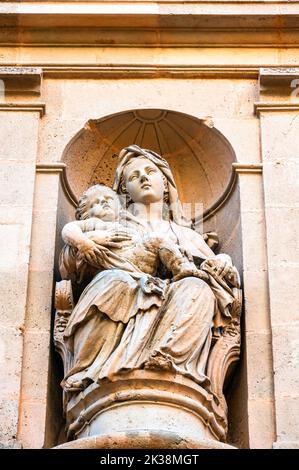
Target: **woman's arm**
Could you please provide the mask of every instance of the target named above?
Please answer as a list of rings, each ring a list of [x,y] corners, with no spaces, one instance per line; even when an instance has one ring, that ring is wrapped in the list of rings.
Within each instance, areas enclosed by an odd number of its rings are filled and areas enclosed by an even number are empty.
[[[181,245],[187,247],[192,256],[204,259],[209,258],[215,257],[214,253],[209,247],[206,243],[201,235],[197,232],[187,227],[176,226],[176,231],[179,227],[179,232],[180,230],[183,239],[179,240]],[[179,235],[179,239],[181,238]]]

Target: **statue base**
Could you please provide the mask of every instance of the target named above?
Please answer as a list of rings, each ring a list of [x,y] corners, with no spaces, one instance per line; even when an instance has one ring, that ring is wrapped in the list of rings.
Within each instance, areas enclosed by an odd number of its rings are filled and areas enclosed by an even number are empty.
[[[191,380],[179,374],[162,371],[136,370],[136,371],[120,374],[109,380],[105,379],[99,384],[92,384],[83,391],[76,394],[68,402],[66,411],[68,436],[72,441],[57,447],[60,448],[233,448],[224,444],[227,428],[226,412],[215,396]]]
[[[147,431],[135,430],[137,431],[117,432],[110,434],[104,434],[97,436],[82,438],[65,443],[54,448],[57,449],[229,449],[236,449],[235,447],[212,439],[205,439],[199,440],[188,438],[182,435],[171,432],[155,431]]]

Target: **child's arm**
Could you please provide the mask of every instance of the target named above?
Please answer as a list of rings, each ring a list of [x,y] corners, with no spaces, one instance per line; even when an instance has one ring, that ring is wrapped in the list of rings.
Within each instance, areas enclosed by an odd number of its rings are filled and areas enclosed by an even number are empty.
[[[78,221],[73,221],[67,224],[63,227],[62,234],[63,241],[69,245],[74,247],[77,248],[79,247],[82,242],[83,244],[87,237],[84,233],[88,230],[88,221],[82,220]]]
[[[100,254],[95,242],[89,238],[85,232],[89,229],[90,231],[90,221],[86,220],[80,221],[74,221],[69,223],[65,225],[62,231],[62,237],[65,243],[78,249],[81,257],[88,262],[92,263],[97,261],[96,255]]]

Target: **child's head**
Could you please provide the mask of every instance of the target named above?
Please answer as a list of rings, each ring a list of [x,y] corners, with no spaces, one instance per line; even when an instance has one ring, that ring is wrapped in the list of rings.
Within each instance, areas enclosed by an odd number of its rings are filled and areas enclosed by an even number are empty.
[[[117,219],[121,207],[117,193],[110,188],[104,185],[98,184],[87,189],[82,195],[79,200],[78,206],[76,212],[76,217],[78,220],[82,220],[94,217],[98,218],[105,221],[113,221]]]

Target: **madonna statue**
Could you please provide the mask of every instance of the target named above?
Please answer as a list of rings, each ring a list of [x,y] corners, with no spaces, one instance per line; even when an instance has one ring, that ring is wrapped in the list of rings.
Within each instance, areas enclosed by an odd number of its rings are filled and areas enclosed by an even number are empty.
[[[200,447],[199,442],[225,441],[226,427],[226,405],[222,391],[223,382],[230,362],[225,363],[224,357],[231,356],[231,342],[238,346],[239,342],[240,287],[238,273],[229,256],[224,254],[215,255],[199,233],[195,232],[184,215],[172,173],[167,161],[155,152],[132,145],[120,151],[113,188],[97,185],[88,189],[80,199],[76,215],[78,220],[65,225],[62,234],[65,244],[60,257],[60,271],[64,282],[85,282],[86,286],[75,306],[71,305],[67,318],[59,313],[59,294],[57,294],[57,316],[60,327],[60,338],[56,330],[56,343],[63,343],[65,376],[62,382],[69,438],[84,442],[92,437],[97,439],[97,447],[105,447],[112,435],[119,435],[119,446],[134,446],[132,439],[127,441],[128,432],[141,432],[143,447],[169,447],[171,433],[180,431],[190,446]],[[158,440],[154,441],[149,437],[149,432]],[[216,349],[217,341],[223,344]]]

